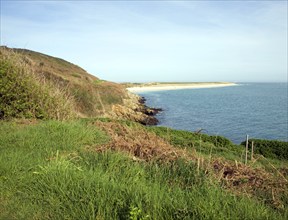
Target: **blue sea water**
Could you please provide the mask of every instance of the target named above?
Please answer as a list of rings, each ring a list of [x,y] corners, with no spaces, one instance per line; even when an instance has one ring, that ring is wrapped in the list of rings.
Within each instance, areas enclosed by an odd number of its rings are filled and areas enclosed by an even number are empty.
[[[245,140],[247,133],[250,138],[269,139],[288,141],[288,91],[287,83],[241,83],[236,86],[216,88],[188,89],[179,90],[140,92],[138,94],[146,98],[146,104],[151,107],[161,108],[165,110],[156,116],[160,122],[158,126],[166,126],[176,129],[194,131],[205,128],[204,132],[208,134],[225,136],[237,144]]]

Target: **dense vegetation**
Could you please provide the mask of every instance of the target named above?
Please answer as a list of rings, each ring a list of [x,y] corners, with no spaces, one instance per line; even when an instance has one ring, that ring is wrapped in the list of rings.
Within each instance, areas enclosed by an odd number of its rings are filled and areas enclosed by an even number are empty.
[[[30,123],[21,122],[1,122],[0,127],[0,197],[0,219],[166,219],[285,219],[287,213],[279,212],[253,199],[241,195],[237,196],[221,189],[219,185],[202,170],[198,170],[196,164],[180,158],[167,163],[162,163],[153,160],[147,161],[135,160],[127,154],[114,151],[99,151],[102,145],[109,142],[110,138],[98,128],[88,121],[61,122],[53,121]]]
[[[15,117],[19,118],[60,119],[66,119],[76,117],[93,117],[110,113],[113,104],[122,104],[124,99],[127,97],[127,93],[123,86],[114,83],[101,80],[75,65],[64,60],[29,50],[17,49],[12,49],[5,47],[0,47],[0,106],[1,112],[0,117],[8,118]]]
[[[179,145],[183,147],[188,147],[192,144],[193,146],[193,142],[191,142],[191,140],[198,141],[194,143],[197,145],[198,142],[198,145],[200,141],[205,142],[210,142],[214,144],[215,146],[220,147],[228,147],[233,145],[232,142],[228,139],[222,136],[216,136],[204,134],[200,132],[192,132],[180,130],[175,130],[170,128],[164,127],[150,127],[151,130],[155,132],[162,137],[170,138],[169,139],[169,140],[172,144]]]
[[[254,151],[255,153],[263,155],[264,157],[277,159],[284,160],[288,160],[288,142],[272,140],[251,139],[250,139],[249,142],[249,148],[253,147],[252,146],[252,141],[254,144]],[[246,146],[246,141],[245,141],[240,144]]]
[[[66,119],[71,118],[75,115],[73,111],[73,102],[66,92],[57,87],[53,86],[49,83],[40,78],[30,70],[24,60],[19,58],[18,54],[8,53],[4,50],[0,50],[0,55],[0,118],[10,118],[21,117],[26,118],[49,119],[47,118],[56,119]]]
[[[213,136],[201,133],[198,133],[180,130],[175,130],[170,128],[164,127],[149,127],[148,129],[156,134],[161,137],[165,139],[171,144],[180,148],[193,149],[202,154],[207,155],[212,154],[210,153],[216,154],[220,156],[224,156],[228,159],[238,159],[242,152],[242,149],[235,147],[233,147],[233,143],[228,139],[224,137],[220,136]]]

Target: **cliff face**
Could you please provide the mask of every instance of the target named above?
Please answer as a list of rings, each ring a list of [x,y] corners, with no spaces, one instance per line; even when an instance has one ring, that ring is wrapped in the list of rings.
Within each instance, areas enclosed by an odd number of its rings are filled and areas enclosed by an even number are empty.
[[[158,121],[152,115],[153,110],[150,111],[143,103],[141,97],[127,91],[125,87],[119,84],[102,80],[90,74],[78,66],[61,59],[25,49],[13,49],[1,46],[0,51],[1,70],[0,81],[1,86],[0,97],[0,118],[19,117],[46,118],[63,119],[71,117],[97,117],[101,116],[127,119],[139,122],[143,124],[154,124]],[[67,111],[66,117],[60,115],[62,111]],[[59,104],[53,104],[57,99]],[[56,111],[49,111],[54,108]],[[37,88],[32,90],[29,88]]]

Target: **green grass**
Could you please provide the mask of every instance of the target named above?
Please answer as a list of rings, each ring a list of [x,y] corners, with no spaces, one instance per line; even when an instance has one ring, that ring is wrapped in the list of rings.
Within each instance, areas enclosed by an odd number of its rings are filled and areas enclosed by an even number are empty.
[[[216,158],[220,157],[227,161],[227,160],[240,162],[245,163],[245,148],[241,145],[236,145],[226,138],[221,136],[210,136],[206,134],[201,133],[197,134],[193,132],[186,131],[180,130],[175,130],[170,128],[164,127],[147,127],[145,128],[154,133],[168,141],[169,143],[178,148],[184,148],[188,151],[192,151],[196,152],[199,156],[209,159],[212,157]],[[248,157],[248,165],[254,168],[262,168],[269,172],[274,173],[278,173],[282,169],[287,170],[288,164],[287,160],[276,159],[275,158],[264,157],[256,151],[254,154],[254,158],[257,158],[257,160],[250,160],[251,156],[251,148],[249,148]],[[126,122],[127,125],[131,124],[132,127],[131,122]]]
[[[105,82],[105,80],[97,79],[98,80],[94,80],[93,82],[95,85],[100,84],[104,82]]]
[[[77,78],[81,78],[81,75],[77,73],[71,73],[72,76]]]
[[[288,160],[288,142],[283,141],[271,140],[254,139],[250,139],[248,144],[251,149],[252,143],[253,141],[254,145],[255,153],[261,154],[262,155],[268,158],[282,160]],[[246,144],[246,141],[244,141],[240,144],[243,146],[247,145]]]
[[[228,139],[224,137],[220,136],[211,136],[206,134],[200,133],[188,132],[190,131],[176,130],[165,127],[148,127],[147,129],[168,141],[171,144],[176,147],[182,148],[186,148],[188,150],[194,150],[200,155],[207,156],[211,156],[211,155],[215,156],[224,157],[227,159],[240,161],[243,148],[236,146]]]
[[[52,121],[42,122],[32,125],[13,122],[0,122],[0,219],[166,219],[285,219],[288,214],[278,212],[259,202],[244,196],[235,196],[223,190],[210,178],[202,171],[197,171],[194,163],[178,159],[172,163],[164,164],[153,162],[144,162],[134,161],[126,154],[109,151],[100,153],[96,151],[97,147],[109,142],[109,137],[86,121],[82,121],[62,122]]]

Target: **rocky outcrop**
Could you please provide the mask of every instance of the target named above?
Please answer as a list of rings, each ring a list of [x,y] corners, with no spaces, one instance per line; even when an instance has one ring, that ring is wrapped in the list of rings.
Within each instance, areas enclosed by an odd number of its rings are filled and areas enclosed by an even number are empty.
[[[155,115],[161,111],[162,111],[162,109],[156,108],[151,108],[146,106],[145,103],[145,98],[139,96],[128,91],[127,90],[128,96],[128,98],[124,99],[124,105],[113,105],[112,110],[112,117],[130,120],[138,122],[144,125],[155,125],[159,122],[158,121],[155,117]]]

